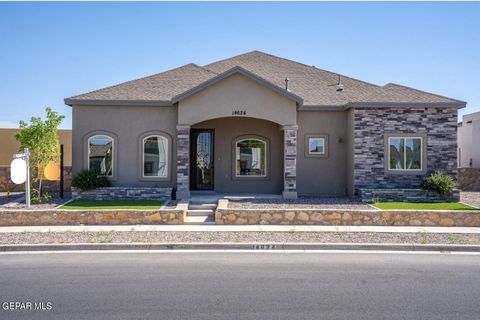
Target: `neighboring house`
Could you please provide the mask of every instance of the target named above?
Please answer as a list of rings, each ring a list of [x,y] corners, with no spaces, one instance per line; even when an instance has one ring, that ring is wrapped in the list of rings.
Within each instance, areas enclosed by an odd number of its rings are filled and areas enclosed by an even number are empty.
[[[144,186],[175,187],[179,198],[187,198],[192,190],[210,190],[235,193],[282,193],[287,199],[302,195],[351,195],[363,188],[418,188],[425,176],[438,169],[455,176],[457,172],[457,110],[465,106],[465,102],[390,83],[383,87],[256,51],[202,66],[190,64],[158,74],[65,99],[66,104],[73,107],[73,173],[90,167],[102,159],[103,169],[116,186]]]
[[[10,164],[13,159],[13,155],[19,153],[20,144],[15,137],[16,132],[20,130],[15,128],[0,128],[0,192],[23,190],[24,186],[22,185],[15,185],[10,179]],[[69,189],[71,175],[72,155],[72,131],[69,129],[59,129],[58,132],[60,140],[60,143],[64,145],[64,165],[66,169],[65,176],[65,184]],[[51,188],[47,185],[50,189],[55,189],[55,187]]]
[[[480,111],[475,113],[467,114],[463,116],[463,121],[458,124],[458,166],[462,168],[480,168]]]

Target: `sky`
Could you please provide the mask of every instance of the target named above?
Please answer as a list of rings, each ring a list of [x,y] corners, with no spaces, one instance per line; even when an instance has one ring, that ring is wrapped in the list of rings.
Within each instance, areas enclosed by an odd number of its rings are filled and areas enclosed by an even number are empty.
[[[167,70],[189,63],[204,64],[254,50],[258,50],[380,85],[392,82],[466,101],[468,106],[460,111],[459,115],[480,111],[480,3],[403,3],[349,3],[345,2],[333,3],[275,3],[269,2],[249,3],[165,3],[155,2],[133,3],[122,2],[96,3],[23,3],[0,3],[0,127],[15,127],[19,120],[28,120],[33,116],[44,116],[47,105],[66,116],[61,128],[71,128],[71,108],[63,103],[64,98]]]

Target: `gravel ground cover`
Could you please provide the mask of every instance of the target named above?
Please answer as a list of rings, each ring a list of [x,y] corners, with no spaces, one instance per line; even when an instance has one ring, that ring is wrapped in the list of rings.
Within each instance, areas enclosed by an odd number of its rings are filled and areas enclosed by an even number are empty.
[[[232,242],[236,243],[249,242],[277,243],[288,242],[310,242],[333,243],[388,243],[411,244],[469,244],[480,245],[480,234],[443,234],[419,232],[415,233],[382,233],[360,232],[174,232],[144,231],[140,232],[132,231],[88,232],[40,232],[6,233],[0,233],[0,244],[27,244],[70,243],[127,243],[184,242],[190,243],[195,242]]]
[[[378,210],[367,204],[363,203],[358,199],[352,198],[317,198],[301,197],[297,199],[286,200],[282,199],[253,199],[229,200],[228,208],[243,209],[292,209],[296,208],[301,209],[350,209],[373,210]]]
[[[480,192],[470,192],[462,191],[460,194],[460,201],[462,202],[478,208],[480,208]]]
[[[71,192],[64,192],[64,199],[60,198],[58,193],[56,192],[54,193],[50,193],[53,197],[46,202],[39,204],[31,204],[30,210],[43,209],[52,209],[62,204],[71,199]],[[13,196],[5,197],[4,202],[0,202],[0,209],[27,209],[25,202],[24,193]]]

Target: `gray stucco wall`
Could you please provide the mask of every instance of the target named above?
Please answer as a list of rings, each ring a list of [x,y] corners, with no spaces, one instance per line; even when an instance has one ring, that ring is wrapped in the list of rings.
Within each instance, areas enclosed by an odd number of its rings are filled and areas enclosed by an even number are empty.
[[[422,180],[432,172],[439,170],[456,177],[457,171],[457,147],[457,138],[456,134],[457,126],[457,109],[449,109],[422,108],[414,109],[365,109],[359,108],[354,110],[354,178],[355,188],[391,188],[395,187],[406,188],[418,188]],[[426,134],[426,174],[385,174],[385,160],[386,152],[384,142],[385,134],[402,134],[400,133],[421,134]]]
[[[72,115],[73,119],[72,128],[72,149],[73,175],[87,168],[87,138],[97,132],[104,133],[111,133],[116,139],[114,146],[114,176],[111,183],[115,186],[157,186],[161,187],[168,186],[174,187],[176,183],[176,141],[177,107],[169,107],[109,106],[73,106]],[[167,134],[171,138],[169,164],[169,178],[161,179],[145,180],[140,177],[141,159],[141,136],[148,132],[160,132]]]
[[[297,191],[299,195],[344,195],[347,187],[347,176],[348,170],[347,166],[348,144],[347,112],[307,111],[299,111],[297,115],[298,126],[297,145]],[[328,135],[328,156],[324,158],[318,157],[307,157],[305,153],[306,134],[323,134]]]
[[[214,190],[218,192],[243,193],[273,193],[280,194],[283,190],[283,132],[278,124],[269,121],[251,118],[239,117],[228,117],[224,118],[205,121],[194,125],[190,128],[195,129],[215,129],[215,138],[214,151],[215,155],[214,166]],[[266,139],[268,143],[267,150],[267,178],[245,178],[239,179],[234,177],[234,162],[233,143],[236,138],[241,136],[250,137],[256,136]]]

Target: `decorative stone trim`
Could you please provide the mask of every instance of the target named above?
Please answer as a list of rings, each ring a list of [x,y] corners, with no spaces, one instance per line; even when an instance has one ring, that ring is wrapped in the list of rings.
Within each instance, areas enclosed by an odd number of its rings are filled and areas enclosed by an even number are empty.
[[[360,189],[359,192],[362,202],[368,203],[372,203],[376,201],[393,202],[458,202],[460,199],[460,190],[455,190],[451,195],[442,195],[421,189]]]
[[[98,188],[94,190],[86,191],[82,191],[72,188],[72,199],[97,200],[167,200],[171,199],[172,189],[171,187],[154,188],[146,187],[108,187],[106,188]]]
[[[190,194],[189,189],[189,173],[190,139],[190,126],[186,125],[178,125],[177,128],[177,199],[185,199],[189,198]]]
[[[228,202],[219,203],[215,215],[215,223],[225,225],[253,225],[257,224],[264,225],[367,225],[390,226],[455,226],[476,227],[480,227],[480,212],[476,211],[426,211],[408,210],[369,210],[313,209],[228,209]]]
[[[292,199],[293,198],[297,198],[296,185],[296,168],[297,146],[297,129],[284,128],[284,188],[283,197]]]
[[[458,179],[459,187],[461,190],[468,191],[480,191],[480,168],[458,168]]]
[[[47,210],[0,210],[0,226],[51,225],[127,225],[146,224],[150,225],[165,224],[184,224],[184,211],[176,209],[144,210],[91,210],[87,211],[75,210],[63,210],[59,209]]]

